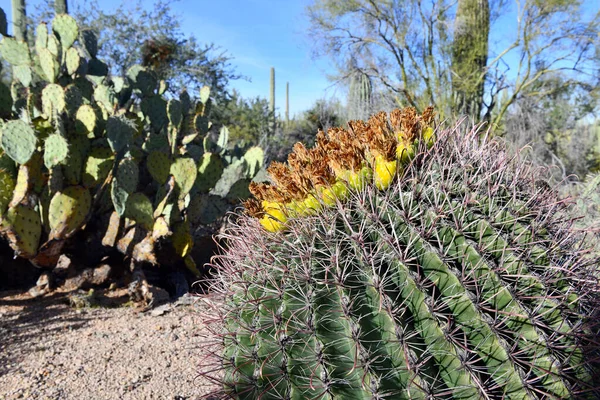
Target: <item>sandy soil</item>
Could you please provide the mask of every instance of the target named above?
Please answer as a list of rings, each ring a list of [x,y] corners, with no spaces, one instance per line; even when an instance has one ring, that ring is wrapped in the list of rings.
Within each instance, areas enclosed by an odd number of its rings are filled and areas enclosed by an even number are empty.
[[[27,293],[0,292],[0,399],[205,399],[209,390],[205,382],[198,374],[201,356],[199,349],[202,345],[202,327],[195,309],[200,306],[187,297],[177,303],[169,303],[152,311],[142,312],[131,307],[119,307],[113,308],[93,307],[73,308],[66,293],[57,293],[33,300]]]

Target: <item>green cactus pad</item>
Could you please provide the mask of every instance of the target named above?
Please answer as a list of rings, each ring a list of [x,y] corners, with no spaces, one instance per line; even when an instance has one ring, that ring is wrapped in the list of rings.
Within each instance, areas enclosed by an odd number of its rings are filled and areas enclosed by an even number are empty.
[[[216,143],[217,147],[217,152],[218,152],[222,154],[227,150],[227,146],[229,138],[229,131],[227,127],[223,126],[220,130],[218,138]]]
[[[65,179],[69,185],[76,185],[80,183],[82,178],[83,162],[83,157],[82,152],[76,150],[72,148],[62,166],[63,170],[63,174]]]
[[[204,154],[204,150],[203,147],[193,144],[189,144],[185,146],[185,154],[189,155],[191,157],[196,160],[201,160]]]
[[[82,134],[88,134],[93,133],[96,126],[97,116],[95,111],[91,105],[85,104],[78,109],[75,118],[75,123],[77,131]]]
[[[167,111],[167,103],[164,99],[159,96],[153,96],[144,98],[141,103],[141,108],[143,113],[150,121],[151,125],[155,132],[160,132],[162,128],[166,126],[168,122]]]
[[[243,157],[247,165],[246,176],[251,179],[255,176],[262,167],[264,163],[264,153],[263,149],[257,146],[254,146],[247,150]]]
[[[88,80],[83,77],[78,77],[74,79],[73,83],[78,87],[81,92],[83,97],[89,101],[91,102],[94,94],[94,87],[92,83]]]
[[[98,42],[96,34],[90,30],[80,30],[80,43],[83,43],[85,49],[90,55],[93,59],[97,56],[98,48]]]
[[[109,69],[107,64],[97,59],[90,59],[87,63],[87,78],[93,81],[96,85],[100,85],[104,82],[106,75],[108,77]]]
[[[10,206],[15,206],[20,203],[24,200],[28,192],[32,189],[34,180],[31,168],[26,164],[20,166],[17,177],[16,182],[13,189],[13,193],[11,201]]]
[[[115,177],[120,187],[124,190],[130,194],[135,192],[137,188],[139,180],[139,169],[137,163],[133,159],[129,158],[124,158],[119,164],[117,168]]]
[[[54,32],[60,40],[62,46],[65,50],[71,47],[77,38],[79,33],[77,23],[74,18],[66,14],[62,14],[56,16],[52,22],[52,28]]]
[[[61,63],[62,53],[62,47],[60,42],[57,37],[53,34],[52,34],[48,36],[47,47],[46,47],[55,58],[58,62],[60,66]]]
[[[15,182],[11,173],[6,170],[0,169],[0,220],[5,212],[6,212],[13,195],[13,191],[15,187]]]
[[[71,75],[75,74],[79,68],[81,62],[81,58],[77,49],[75,48],[69,48],[66,55],[66,64],[67,72],[70,76]]]
[[[91,188],[101,183],[105,180],[112,168],[114,156],[110,148],[102,147],[93,147],[90,151],[85,164],[82,180],[85,187]]]
[[[56,239],[63,239],[69,236],[83,225],[90,211],[91,207],[92,198],[89,190],[81,186],[70,186],[57,193],[52,197],[48,210],[48,220],[51,231],[49,236],[51,240]]]
[[[164,185],[167,181],[170,174],[171,163],[169,157],[162,152],[158,151],[152,151],[148,156],[146,160],[146,165],[149,173],[159,184]]]
[[[138,193],[129,194],[126,205],[125,217],[132,219],[141,225],[145,230],[152,231],[154,223],[152,203],[148,197],[142,193]]]
[[[30,65],[30,58],[29,49],[26,42],[22,41],[17,41],[16,39],[8,37],[4,37],[0,43],[0,55],[9,63],[14,66],[21,65]]]
[[[45,77],[48,81],[52,83],[56,82],[56,80],[60,71],[60,64],[55,55],[47,48],[43,48],[38,51],[39,59],[41,68]]]
[[[117,117],[109,117],[106,126],[106,135],[110,146],[113,151],[117,153],[125,149],[133,140],[137,128],[134,122],[124,117],[121,116]]]
[[[217,182],[215,186],[211,191],[211,193],[225,198],[235,184],[235,183],[243,179],[245,180],[245,175],[244,171],[245,167],[245,163],[243,160],[239,160],[225,167],[220,178]]]
[[[37,140],[36,136],[32,128],[26,123],[21,120],[14,120],[5,123],[2,129],[1,144],[5,153],[18,164],[25,164],[31,157],[36,150]]]
[[[170,171],[171,175],[173,175],[177,187],[179,191],[179,198],[182,198],[189,193],[193,186],[198,173],[197,167],[193,159],[189,158],[178,158],[171,164]]]
[[[194,225],[199,224],[207,225],[213,223],[224,216],[229,209],[229,205],[226,200],[219,196],[208,194],[202,194],[200,195],[192,196],[190,203],[187,209],[189,221]]]
[[[170,122],[174,127],[179,128],[183,118],[182,110],[182,106],[180,101],[173,99],[168,101],[167,107],[167,111],[168,117]]]
[[[67,157],[69,153],[69,146],[67,141],[61,134],[55,133],[49,136],[44,142],[44,163],[47,169],[51,169],[55,166],[63,162]]]
[[[3,233],[7,238],[10,245],[16,254],[24,258],[33,258],[37,253],[42,231],[42,227],[39,212],[24,204],[20,204],[13,207],[9,208],[5,216],[2,221],[2,225]]]
[[[204,153],[202,160],[199,166],[197,179],[195,184],[197,190],[201,193],[208,193],[217,183],[221,177],[225,168],[223,161],[219,155],[211,153]]]
[[[192,105],[192,101],[190,96],[188,92],[184,89],[180,94],[179,99],[181,103],[182,107],[182,114],[187,115],[191,109]]]
[[[113,180],[111,187],[111,192],[110,192],[112,203],[116,212],[120,216],[124,216],[126,209],[127,202],[129,194],[124,188],[119,185],[118,181]]]
[[[13,67],[13,74],[16,79],[25,87],[29,87],[32,81],[32,71],[30,66],[28,65],[19,65]]]
[[[241,179],[235,182],[229,189],[226,195],[226,199],[235,204],[237,204],[251,197],[251,193],[249,190],[249,186],[252,180],[245,178],[247,179]]]
[[[160,80],[158,87],[157,93],[162,96],[167,91],[169,87],[169,83],[168,82],[164,80]]]
[[[48,27],[46,23],[42,22],[36,27],[36,31],[35,46],[37,52],[41,51],[39,50],[47,48],[48,40]]]
[[[15,162],[7,155],[0,148],[0,170],[4,170],[9,173],[12,175],[10,176],[16,177],[17,172],[17,168]],[[1,129],[0,131],[0,143],[1,141]]]
[[[157,85],[157,80],[153,73],[140,65],[133,65],[127,72],[127,76],[133,83],[133,87],[141,92],[144,96],[148,96],[148,97],[153,95]]]
[[[98,103],[99,103],[108,111],[112,111],[117,103],[116,96],[113,89],[105,85],[101,84],[95,87],[94,93],[94,97]]]
[[[52,117],[54,112],[60,114],[64,112],[66,107],[65,98],[65,93],[64,88],[57,84],[48,84],[42,91],[42,110],[44,114],[48,117]]]
[[[202,135],[207,134],[208,131],[210,127],[210,125],[207,117],[205,117],[199,114],[196,114],[194,118],[194,127],[197,133],[201,134]]]
[[[64,98],[65,96],[65,108],[67,113],[70,118],[75,117],[77,112],[83,103],[83,96],[81,91],[78,86],[73,84],[69,84],[65,89]]]
[[[200,91],[200,99],[201,103],[206,104],[210,97],[210,87],[206,86],[203,86]]]
[[[143,150],[149,153],[155,151],[164,151],[169,148],[169,144],[167,135],[163,134],[148,133],[145,141],[142,147]]]
[[[184,258],[189,254],[193,246],[193,238],[190,231],[190,225],[186,222],[182,222],[177,224],[176,224],[173,230],[173,234],[171,237],[171,241],[176,253],[179,257]]]

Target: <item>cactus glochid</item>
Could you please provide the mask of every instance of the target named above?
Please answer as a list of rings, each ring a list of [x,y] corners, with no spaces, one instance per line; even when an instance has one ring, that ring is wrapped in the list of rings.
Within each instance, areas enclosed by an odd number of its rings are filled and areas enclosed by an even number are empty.
[[[217,273],[214,286],[225,299],[211,311],[214,364],[206,374],[221,383],[218,392],[226,398],[253,399],[597,399],[600,395],[597,373],[600,349],[598,338],[598,256],[582,246],[564,202],[540,180],[535,169],[507,152],[498,141],[481,140],[476,130],[434,130],[431,109],[420,116],[410,109],[377,114],[367,122],[351,121],[347,130],[338,128],[320,134],[312,150],[297,143],[286,164],[274,163],[268,169],[274,183],[250,186],[256,198],[246,203],[247,213],[222,234],[228,248],[213,261]]]

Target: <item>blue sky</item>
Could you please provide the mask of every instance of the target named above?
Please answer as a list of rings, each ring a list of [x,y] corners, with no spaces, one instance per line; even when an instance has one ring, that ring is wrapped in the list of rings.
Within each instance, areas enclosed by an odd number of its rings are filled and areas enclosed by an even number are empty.
[[[274,67],[276,71],[276,108],[283,115],[285,106],[285,84],[290,81],[290,112],[294,116],[311,107],[317,99],[336,97],[344,99],[343,93],[326,79],[326,74],[336,71],[326,59],[312,59],[310,38],[306,34],[309,23],[304,9],[312,0],[179,0],[172,3],[173,12],[180,17],[183,32],[187,35],[193,35],[201,42],[213,42],[233,57],[232,64],[238,73],[251,79],[231,81],[231,87],[237,89],[243,97],[250,98],[258,96],[269,98],[270,67]],[[506,46],[513,37],[516,19],[513,3],[509,2],[512,9],[493,27],[490,37],[490,46],[493,51]],[[584,8],[592,14],[597,11],[600,0],[583,0]],[[98,0],[107,9],[115,9],[122,0]],[[512,67],[509,75],[515,71],[516,54],[508,54],[505,59]],[[0,0],[0,5],[7,13],[10,20],[10,0]],[[28,10],[45,0],[26,0]],[[69,0],[69,5],[81,4],[84,0]],[[143,0],[150,9],[155,0]]]
[[[181,18],[182,29],[185,34],[192,34],[201,42],[212,42],[226,50],[233,59],[231,63],[239,74],[248,77],[251,81],[243,80],[232,81],[230,86],[238,90],[243,97],[252,98],[258,96],[269,98],[270,67],[274,67],[276,74],[276,107],[283,116],[285,109],[285,83],[290,82],[290,115],[298,114],[312,106],[317,99],[335,96],[337,90],[326,78],[326,71],[331,69],[326,60],[312,60],[310,43],[305,33],[308,23],[304,13],[305,5],[310,2],[306,0],[182,0],[172,3],[173,12]],[[102,0],[98,2],[106,9],[116,8],[122,0]],[[10,20],[10,0],[0,0],[0,5],[6,12]],[[27,0],[27,8],[32,9],[42,0]],[[82,2],[77,0],[69,0],[70,5]],[[155,1],[145,1],[150,8]]]

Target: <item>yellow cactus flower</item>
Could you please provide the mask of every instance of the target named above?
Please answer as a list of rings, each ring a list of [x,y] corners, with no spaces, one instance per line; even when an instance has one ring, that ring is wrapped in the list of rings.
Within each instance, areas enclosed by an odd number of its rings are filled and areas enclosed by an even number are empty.
[[[305,207],[305,211],[307,215],[313,214],[318,211],[322,209],[322,204],[314,195],[310,194],[309,194],[305,200],[303,202],[303,206]]]
[[[374,177],[374,181],[375,185],[378,189],[383,190],[389,187],[393,180],[396,173],[397,165],[397,160],[387,161],[384,157],[379,155],[375,159]]]
[[[425,128],[422,134],[423,139],[429,148],[432,146],[435,140],[435,138],[434,131],[432,127],[428,127],[426,128]]]
[[[372,170],[368,167],[364,167],[358,172],[346,170],[339,174],[338,178],[343,181],[346,182],[349,188],[356,191],[362,190],[368,181],[372,180]]]
[[[408,164],[415,154],[415,149],[413,143],[408,143],[400,139],[396,149],[396,155],[397,159],[401,161],[402,164]]]
[[[285,207],[279,203],[265,200],[266,201],[262,201],[262,205],[265,212],[267,214],[271,217],[284,224],[287,220],[287,216],[285,212]]]
[[[259,219],[260,224],[268,231],[271,232],[277,232],[283,229],[284,225],[283,223],[267,215],[265,215],[265,216]]]
[[[337,199],[343,200],[347,197],[348,193],[348,188],[346,184],[341,181],[337,181],[335,184],[329,187],[324,187],[321,192],[321,197],[326,206],[332,206],[336,204]]]

